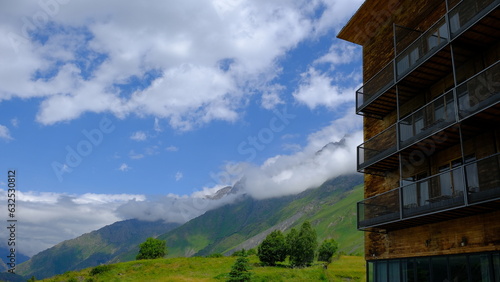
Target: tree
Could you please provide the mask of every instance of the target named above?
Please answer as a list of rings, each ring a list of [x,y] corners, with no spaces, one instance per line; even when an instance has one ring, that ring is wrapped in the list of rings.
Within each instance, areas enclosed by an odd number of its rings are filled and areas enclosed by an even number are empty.
[[[234,264],[232,265],[231,270],[229,274],[229,278],[227,281],[231,282],[250,281],[251,277],[251,272],[249,272],[250,267],[248,261],[249,260],[245,257],[238,257],[238,258]]]
[[[151,238],[147,238],[145,242],[144,242],[139,245],[140,249],[138,255],[136,256],[136,260],[147,259],[151,259],[162,258],[167,254],[166,241],[157,239],[150,237]]]
[[[319,248],[318,253],[318,261],[331,262],[331,259],[333,255],[337,252],[338,248],[338,243],[333,239],[328,239],[324,240]]]
[[[285,241],[286,247],[286,253],[291,257],[296,254],[297,242],[299,235],[299,234],[295,228],[292,228],[288,234],[287,233]]]
[[[305,221],[302,225],[299,232],[294,234],[289,234],[290,238],[287,237],[287,243],[289,251],[291,265],[301,267],[311,265],[314,260],[316,248],[317,248],[317,238],[316,231],[312,227],[309,221]]]
[[[287,255],[287,247],[285,243],[285,238],[283,234],[280,230],[275,230],[266,236],[263,242],[258,246],[258,256],[261,262],[267,265],[273,266],[276,265],[276,262],[281,262],[285,260]]]

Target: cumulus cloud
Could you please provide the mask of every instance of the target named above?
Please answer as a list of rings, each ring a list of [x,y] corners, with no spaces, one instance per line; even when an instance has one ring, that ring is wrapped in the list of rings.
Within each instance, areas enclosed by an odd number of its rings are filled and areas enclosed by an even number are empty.
[[[9,129],[5,126],[4,125],[0,125],[0,139],[3,139],[9,141],[14,139],[11,137]]]
[[[317,187],[327,180],[345,174],[356,172],[356,148],[362,141],[362,118],[354,114],[354,108],[348,108],[344,116],[331,122],[328,126],[310,134],[307,139],[307,144],[303,147],[290,145],[290,149],[294,149],[290,155],[277,155],[267,159],[260,166],[243,163],[234,164],[226,167],[226,171],[220,175],[230,175],[238,179],[244,177],[245,181],[245,191],[254,198],[259,199],[295,194],[299,193],[309,188]]]
[[[332,109],[336,109],[343,106],[349,102],[353,102],[355,97],[354,93],[357,87],[344,87],[340,86],[334,82],[334,78],[327,74],[319,71],[314,68],[310,68],[308,72],[302,75],[302,81],[298,89],[293,94],[294,98],[301,103],[302,103],[313,109],[319,106],[325,106]]]
[[[42,100],[35,120],[46,125],[75,119],[87,112],[101,113],[110,112],[123,119],[132,114],[140,116],[155,116],[155,131],[161,130],[157,119],[166,119],[171,126],[180,130],[188,130],[215,120],[235,121],[250,95],[261,95],[262,107],[271,108],[282,102],[279,87],[272,82],[280,73],[279,59],[301,42],[339,27],[359,7],[360,1],[335,0],[311,1],[269,1],[229,0],[207,1],[197,0],[172,3],[158,0],[149,1],[147,6],[133,2],[92,0],[62,2],[48,10],[41,6],[44,2],[23,3],[14,0],[5,4],[0,22],[0,34],[7,34],[7,40],[0,41],[0,59],[10,68],[0,70],[0,100],[37,97]],[[35,21],[33,17],[38,12],[47,14],[48,21]]]

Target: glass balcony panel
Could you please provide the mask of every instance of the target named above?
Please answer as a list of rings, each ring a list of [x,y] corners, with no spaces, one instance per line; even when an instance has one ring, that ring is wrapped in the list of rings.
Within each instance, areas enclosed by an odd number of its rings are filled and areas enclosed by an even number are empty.
[[[358,224],[359,228],[367,227],[372,226],[386,222],[392,221],[400,219],[399,189],[395,189],[382,194],[381,194],[358,203]]]
[[[459,105],[459,116],[463,118],[467,117],[499,101],[500,101],[500,64],[498,61],[497,63],[486,69],[457,87],[457,94]]]
[[[455,169],[438,174],[415,182],[415,183],[402,187],[401,190],[403,202],[403,218],[406,217],[433,212],[459,206],[464,205],[464,189],[465,185],[463,179],[463,166]]]
[[[396,151],[396,123],[380,133],[359,146],[358,147],[358,168],[364,168],[373,163],[382,159],[388,156]]]
[[[468,191],[469,201],[471,203],[500,198],[500,154],[499,154],[483,159],[465,166],[467,190]]]
[[[365,106],[388,90],[394,83],[394,78],[393,63],[392,61],[388,64],[380,71],[365,83],[356,93],[357,100],[356,103],[358,111],[361,111]]]
[[[430,28],[421,35],[400,53],[396,56],[396,62],[397,78],[399,79],[405,74],[411,71],[416,65],[435,53],[439,48],[448,42],[449,36],[445,18],[443,17]]]
[[[399,122],[400,136],[399,140],[402,147],[414,142],[430,134],[438,131],[455,122],[456,121],[454,97],[452,91],[449,91],[424,106],[403,119]]]
[[[450,25],[452,37],[454,37],[463,30],[464,30],[474,23],[477,18],[481,16],[482,12],[486,12],[489,5],[495,2],[495,0],[464,0],[450,11],[449,16]]]

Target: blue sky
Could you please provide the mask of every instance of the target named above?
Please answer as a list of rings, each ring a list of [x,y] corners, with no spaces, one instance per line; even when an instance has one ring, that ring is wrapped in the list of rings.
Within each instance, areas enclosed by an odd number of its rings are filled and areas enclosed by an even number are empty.
[[[343,173],[354,172],[355,148],[361,141],[361,118],[354,114],[354,93],[361,83],[361,48],[334,38],[340,29],[360,5],[361,0],[265,1],[227,0],[205,1],[149,1],[147,5],[138,2],[104,1],[48,0],[5,2],[1,4],[0,30],[4,39],[0,44],[0,157],[0,172],[15,169],[18,173],[20,211],[28,232],[45,224],[49,229],[40,241],[23,233],[25,253],[33,254],[40,249],[118,220],[141,216],[144,212],[141,208],[127,210],[127,204],[141,202],[145,210],[157,204],[163,214],[157,218],[174,221],[169,215],[168,199],[202,197],[245,176],[251,179],[247,184],[250,196],[261,198],[297,193]],[[316,153],[329,143],[338,142],[345,138],[349,147],[332,149],[320,156]],[[0,179],[0,188],[5,198],[6,182]],[[79,225],[66,213],[72,213]]]

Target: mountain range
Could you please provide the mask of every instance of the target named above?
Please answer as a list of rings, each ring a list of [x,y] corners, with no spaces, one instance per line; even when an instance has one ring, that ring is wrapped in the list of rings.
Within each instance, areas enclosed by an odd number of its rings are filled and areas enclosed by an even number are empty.
[[[206,212],[202,215],[181,225],[174,223],[140,221],[135,219],[120,221],[74,239],[65,241],[34,256],[29,260],[19,265],[16,273],[28,277],[35,276],[38,280],[69,271],[105,264],[134,260],[138,250],[138,245],[148,237],[155,237],[167,241],[168,257],[191,256],[204,256],[216,253],[228,255],[243,248],[248,249],[256,247],[272,230],[279,229],[285,232],[298,227],[308,219],[317,232],[319,241],[333,237],[339,244],[339,251],[349,254],[358,255],[363,254],[363,233],[356,231],[356,202],[363,198],[362,176],[357,174],[338,177],[327,181],[319,187],[310,189],[296,195],[257,200],[245,195],[234,202]],[[219,199],[240,189],[241,183],[235,187],[227,186],[210,197]]]

